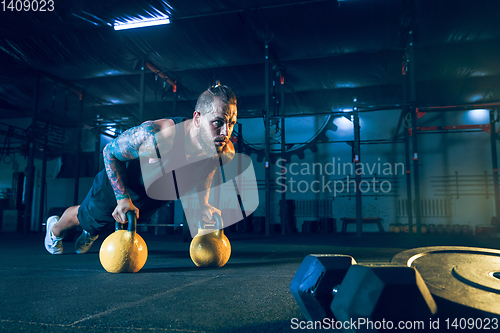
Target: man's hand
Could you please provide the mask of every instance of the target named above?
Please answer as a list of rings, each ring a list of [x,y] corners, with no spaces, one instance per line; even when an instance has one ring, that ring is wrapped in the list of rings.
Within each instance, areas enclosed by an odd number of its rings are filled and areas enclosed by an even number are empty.
[[[209,222],[214,220],[213,217],[213,213],[217,213],[220,215],[221,215],[221,211],[207,203],[208,204],[204,204],[200,207],[201,219],[204,221]]]
[[[112,215],[115,220],[120,223],[124,224],[128,222],[128,220],[126,216],[127,211],[134,211],[138,220],[139,216],[139,209],[134,205],[130,199],[131,198],[126,198],[117,201],[117,206],[113,212]]]

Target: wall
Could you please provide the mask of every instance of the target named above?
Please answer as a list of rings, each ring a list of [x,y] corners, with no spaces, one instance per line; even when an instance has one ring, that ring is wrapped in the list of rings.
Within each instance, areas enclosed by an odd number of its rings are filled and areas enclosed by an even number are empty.
[[[419,158],[421,199],[432,200],[449,199],[451,203],[451,217],[422,217],[422,223],[432,224],[466,224],[473,227],[490,223],[491,217],[495,215],[492,184],[488,186],[489,195],[486,195],[485,174],[492,176],[492,167],[490,135],[483,130],[464,133],[455,131],[445,134],[419,134]],[[355,198],[344,191],[343,193],[335,192],[332,183],[346,177],[350,172],[332,175],[321,175],[318,168],[312,175],[313,163],[340,163],[342,172],[342,165],[351,161],[351,147],[345,143],[317,144],[318,150],[315,154],[307,149],[304,160],[293,155],[287,168],[288,183],[293,177],[295,188],[287,187],[287,199],[302,200],[332,200],[334,218],[355,217]],[[363,176],[372,180],[375,173],[380,173],[376,177],[390,181],[391,191],[379,195],[369,191],[363,198],[363,215],[381,217],[386,231],[391,223],[408,223],[408,217],[398,216],[398,201],[407,199],[405,171],[400,168],[405,159],[403,142],[394,144],[362,144],[361,149],[361,162],[368,166]],[[399,116],[400,110],[361,113],[361,140],[392,139]],[[427,113],[419,121],[419,126],[436,126],[489,123],[489,115],[487,111],[464,112]],[[306,136],[312,136],[321,127],[323,120],[312,122],[308,119],[290,125],[287,118],[287,142],[299,142]],[[276,191],[284,189],[282,181],[277,180],[281,175],[282,164],[272,166],[271,175],[274,187],[271,202],[273,223],[279,223],[279,203],[282,195]],[[244,139],[249,142],[263,142],[264,125],[261,119],[249,121],[242,119]],[[353,140],[352,123],[344,118],[336,118],[334,122],[339,127],[334,131],[327,131],[330,141]],[[461,177],[458,197],[453,186],[448,186],[448,192],[442,192],[438,182],[449,176],[455,177],[456,173]],[[259,192],[260,200],[259,208],[254,214],[258,216],[265,216],[265,194],[262,185]],[[252,156],[258,180],[265,180],[264,163],[256,162],[256,155]],[[324,179],[332,181],[330,188],[311,189],[310,185],[315,181],[318,186]],[[363,231],[379,231],[375,225],[365,225]],[[305,218],[299,218],[298,223],[299,231],[302,223]],[[296,185],[302,181],[302,187],[299,192]],[[475,176],[474,181],[464,176]],[[466,194],[466,192],[474,192],[479,195]],[[292,176],[291,171],[300,174]],[[385,191],[389,186],[385,182]],[[368,169],[375,167],[372,172]],[[293,133],[300,133],[300,137]],[[392,166],[392,175],[389,170]]]
[[[46,185],[46,199],[43,212],[40,212],[40,207],[42,175],[42,159],[36,157],[34,161],[35,171],[35,188],[33,202],[33,218],[31,226],[32,231],[40,231],[40,224],[51,207],[68,207],[74,205],[74,190],[75,182],[74,178],[56,178],[56,173],[58,162],[58,158],[49,158],[47,162]],[[26,172],[27,158],[20,153],[11,154],[13,160],[7,164],[4,158],[0,161],[0,192],[6,193],[11,190],[13,174],[16,170],[20,172]],[[89,130],[82,131],[82,151],[86,152],[93,151],[95,146],[95,135]],[[93,177],[82,177],[79,181],[79,185],[78,202],[81,202],[85,197],[92,184]],[[76,136],[75,129],[67,129],[64,131],[66,139],[62,148],[66,150],[75,148]],[[27,128],[31,123],[31,119],[6,119],[1,123],[14,126],[20,128]],[[20,140],[11,139],[12,144],[19,146]],[[103,167],[102,160],[100,166]]]

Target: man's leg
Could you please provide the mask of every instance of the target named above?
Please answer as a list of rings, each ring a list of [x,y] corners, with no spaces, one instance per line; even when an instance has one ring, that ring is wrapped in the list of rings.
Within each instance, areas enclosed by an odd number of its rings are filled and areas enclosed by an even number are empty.
[[[62,240],[66,231],[74,227],[79,225],[78,216],[77,218],[78,210],[79,206],[74,206],[67,209],[60,218],[57,216],[52,216],[47,219],[46,228],[46,236],[44,241],[45,247],[48,252],[52,254],[63,254],[63,245]]]
[[[47,228],[45,242],[45,246],[48,252],[52,254],[63,254],[63,245],[62,240],[66,231],[80,225],[78,214],[80,206],[72,206],[66,210],[60,218],[56,216],[51,216],[47,221]],[[75,243],[75,250],[77,254],[86,253],[90,248],[92,244],[98,237],[98,235],[93,236],[84,229],[78,238]]]
[[[59,237],[64,236],[64,232],[79,225],[78,216],[78,210],[80,206],[73,206],[68,208],[63,214],[60,218],[59,221],[54,224],[52,228],[52,232],[54,236]]]

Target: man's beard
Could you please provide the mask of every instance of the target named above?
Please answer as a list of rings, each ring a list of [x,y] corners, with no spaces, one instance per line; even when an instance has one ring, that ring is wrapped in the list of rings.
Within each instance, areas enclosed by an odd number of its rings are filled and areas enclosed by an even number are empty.
[[[201,126],[197,136],[197,139],[203,151],[209,156],[213,156],[222,151],[223,147],[224,146],[216,146],[214,142],[214,139],[203,126]]]

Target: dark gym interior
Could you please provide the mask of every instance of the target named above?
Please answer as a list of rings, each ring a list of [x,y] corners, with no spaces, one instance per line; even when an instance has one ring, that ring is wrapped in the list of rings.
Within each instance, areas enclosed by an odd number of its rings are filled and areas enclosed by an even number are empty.
[[[328,327],[324,324],[366,318],[376,323],[371,331],[391,331],[377,326],[380,318],[412,320],[425,317],[423,327],[405,327],[406,331],[477,331],[500,328],[500,198],[497,149],[500,113],[500,1],[394,0],[274,0],[262,1],[140,0],[132,1],[60,0],[6,0],[0,2],[0,255],[0,332],[273,332],[326,331],[365,332],[361,327]],[[146,221],[138,219],[134,238],[139,234],[147,245],[147,260],[137,273],[110,273],[100,256],[101,246],[113,228],[100,235],[86,254],[76,254],[74,243],[83,231],[80,225],[64,234],[62,255],[51,254],[44,247],[49,216],[61,216],[68,207],[79,205],[93,189],[94,178],[105,166],[105,147],[146,121],[175,117],[193,118],[199,94],[218,83],[231,87],[237,98],[237,120],[230,139],[239,159],[249,157],[231,184],[223,170],[210,192],[210,205],[222,211],[223,231],[230,245],[230,260],[214,267],[200,267],[193,258],[193,220],[198,219],[199,207],[184,195],[163,205]],[[234,187],[234,196],[221,194],[220,188],[227,183]],[[353,279],[342,279],[361,266],[367,271]],[[146,22],[145,26],[126,26]]]

